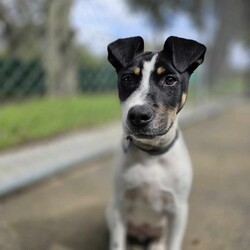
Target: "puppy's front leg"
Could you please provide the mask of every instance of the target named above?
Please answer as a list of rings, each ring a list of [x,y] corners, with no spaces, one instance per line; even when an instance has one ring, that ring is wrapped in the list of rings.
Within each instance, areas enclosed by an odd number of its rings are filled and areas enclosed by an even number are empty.
[[[110,235],[110,250],[125,250],[126,244],[125,240],[126,232],[125,227],[123,222],[121,213],[120,213],[119,209],[114,206],[112,206],[108,208],[107,213],[107,218],[109,227]]]
[[[186,203],[181,203],[183,204],[179,204],[173,212],[169,214],[168,237],[168,250],[181,250],[182,248],[182,242],[183,240],[186,227],[188,212],[188,204]]]

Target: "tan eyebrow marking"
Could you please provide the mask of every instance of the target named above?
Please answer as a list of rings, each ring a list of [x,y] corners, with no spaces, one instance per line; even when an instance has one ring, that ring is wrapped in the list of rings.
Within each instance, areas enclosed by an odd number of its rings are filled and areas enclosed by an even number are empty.
[[[139,75],[141,71],[142,70],[138,67],[134,67],[136,68],[133,68],[133,72],[135,75]]]
[[[187,97],[187,93],[183,92],[182,95],[181,99],[181,103],[180,107],[182,108],[184,105],[186,101]]]
[[[203,61],[203,59],[198,59],[196,62],[199,64],[201,64]]]
[[[163,67],[161,66],[157,68],[157,74],[160,75],[167,70]]]

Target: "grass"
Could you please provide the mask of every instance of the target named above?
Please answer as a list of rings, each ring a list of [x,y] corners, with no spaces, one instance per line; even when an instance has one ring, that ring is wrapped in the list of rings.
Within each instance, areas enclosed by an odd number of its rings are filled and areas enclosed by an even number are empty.
[[[228,95],[244,93],[245,88],[246,88],[244,80],[239,77],[238,78],[234,78],[225,80],[220,82],[212,89],[213,93],[218,94],[216,95],[230,94]]]
[[[27,142],[60,134],[61,133],[82,128],[88,128],[112,121],[118,118],[120,114],[119,104],[115,93],[111,93],[107,94],[92,94],[67,98],[63,97],[57,98],[38,98],[19,103],[4,105],[0,108],[0,149],[12,147]]]

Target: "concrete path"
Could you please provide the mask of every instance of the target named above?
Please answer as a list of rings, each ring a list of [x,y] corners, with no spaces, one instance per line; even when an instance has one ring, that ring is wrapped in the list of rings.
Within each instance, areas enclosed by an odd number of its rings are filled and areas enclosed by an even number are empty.
[[[231,108],[221,115],[189,127],[182,129],[194,164],[194,177],[192,193],[190,199],[190,216],[183,250],[250,250],[250,218],[249,214],[250,204],[249,192],[250,188],[250,137],[249,133],[250,123],[250,103],[245,103],[235,108]],[[106,157],[86,165],[80,166],[55,176],[44,182],[23,191],[4,198],[0,203],[2,210],[0,218],[4,218],[17,237],[23,250],[107,250],[107,230],[104,215],[105,207],[109,198],[110,168],[112,160],[111,156]],[[7,234],[2,234],[0,226],[0,236]],[[11,250],[18,248],[7,248]]]
[[[29,185],[45,177],[90,159],[95,156],[100,156],[112,150],[120,137],[120,128],[117,122],[98,129],[70,134],[45,143],[38,144],[31,146],[24,147],[20,150],[7,152],[0,155],[0,195],[24,186]]]
[[[91,159],[103,156],[104,155],[113,151],[113,149],[119,145],[121,136],[121,128],[120,121],[106,126],[81,132],[73,133],[50,141],[46,143],[35,144],[31,146],[23,147],[18,150],[6,152],[0,154],[0,196],[14,190],[31,184],[53,174]],[[212,103],[204,104],[196,108],[192,108],[186,107],[184,111],[181,114],[181,123],[183,126],[187,126],[207,118],[218,114],[225,105],[217,102],[218,103]]]

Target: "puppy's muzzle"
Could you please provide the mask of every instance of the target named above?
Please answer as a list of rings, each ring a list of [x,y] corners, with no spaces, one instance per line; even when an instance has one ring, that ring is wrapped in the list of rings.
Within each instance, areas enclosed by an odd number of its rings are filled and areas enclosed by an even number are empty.
[[[153,110],[149,107],[145,105],[137,105],[129,109],[127,119],[129,124],[131,127],[131,125],[137,128],[142,128],[148,125],[152,120],[154,116],[154,114]]]

